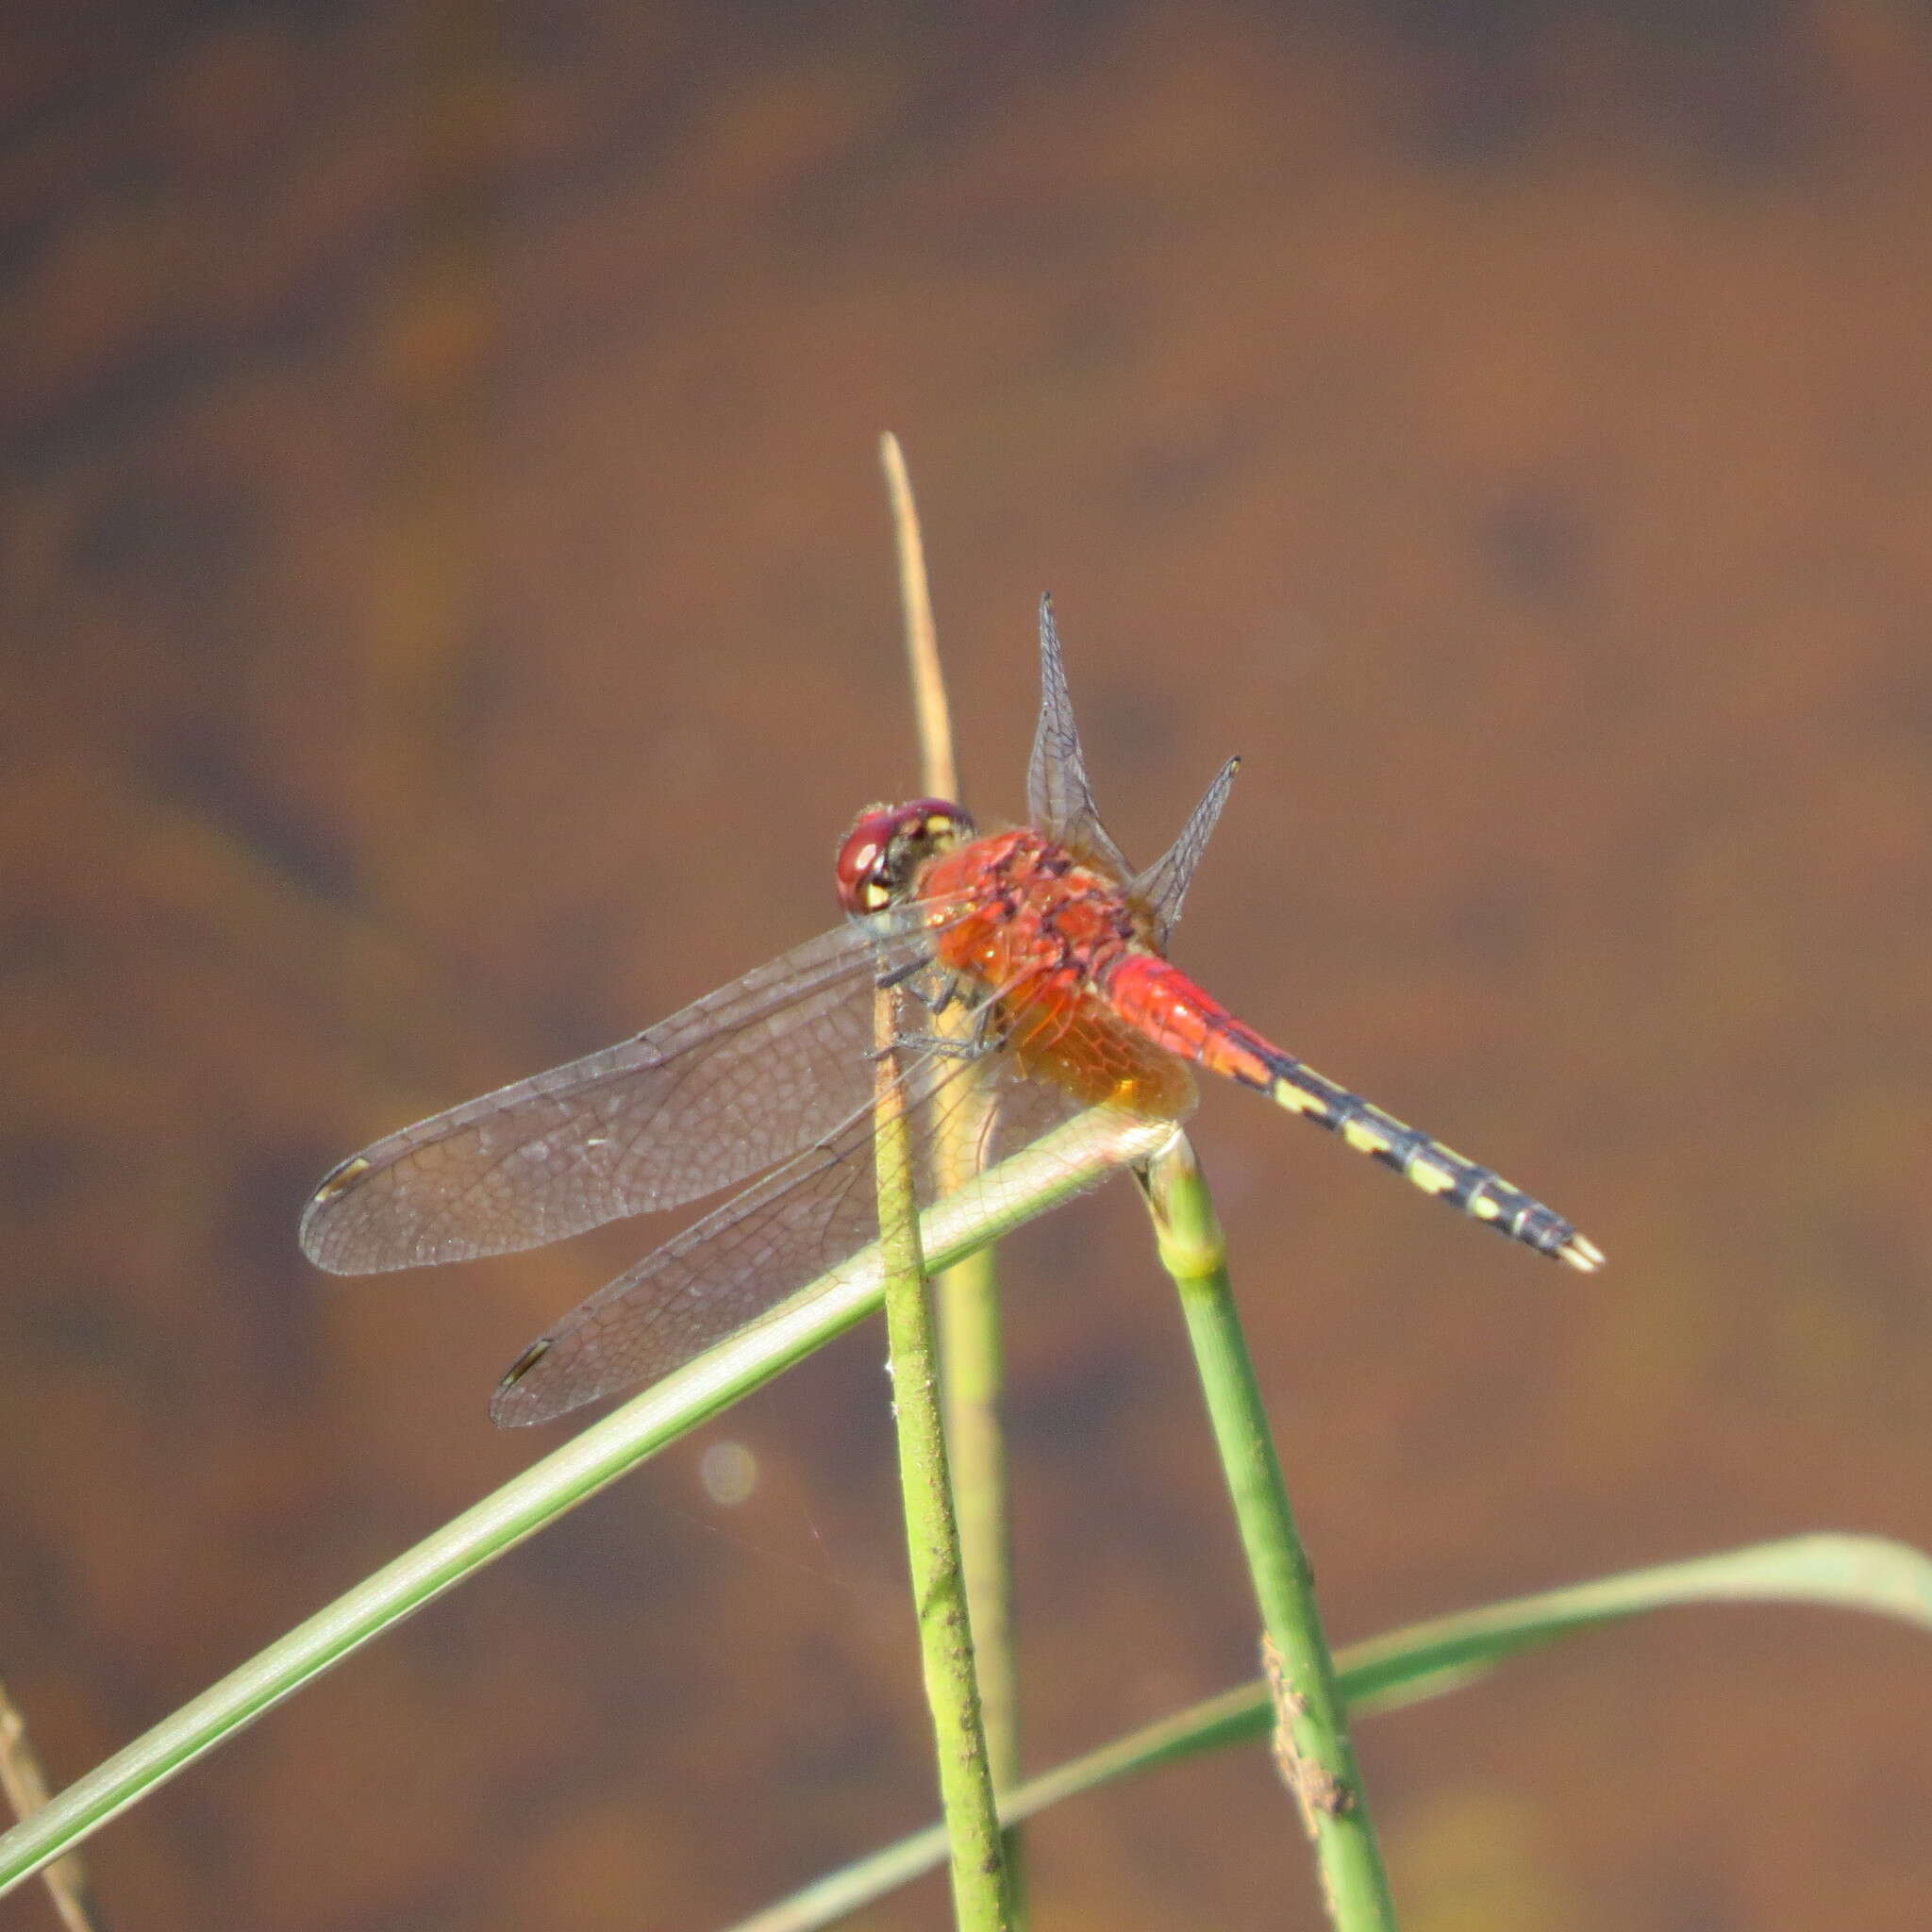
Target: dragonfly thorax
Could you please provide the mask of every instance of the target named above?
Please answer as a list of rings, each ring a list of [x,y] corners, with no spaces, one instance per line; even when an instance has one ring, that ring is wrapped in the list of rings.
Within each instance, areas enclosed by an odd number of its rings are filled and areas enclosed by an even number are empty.
[[[935,857],[919,874],[915,885],[927,924],[936,935],[935,955],[947,966],[973,973],[995,991],[1043,974],[1068,974],[1097,988],[1124,953],[1152,948],[1151,925],[1143,910],[1108,873],[1037,831],[1020,828],[961,842]]]
[[[915,888],[934,962],[968,985],[1013,1067],[1031,1078],[1050,1082],[1086,1106],[1108,1102],[1147,1116],[1180,1118],[1193,1106],[1194,1089],[1186,1062],[1133,1019],[1114,1011],[1110,985],[1132,960],[1145,959],[1170,971],[1151,949],[1146,920],[1111,874],[1038,831],[1020,828],[966,841],[934,858],[920,873]]]

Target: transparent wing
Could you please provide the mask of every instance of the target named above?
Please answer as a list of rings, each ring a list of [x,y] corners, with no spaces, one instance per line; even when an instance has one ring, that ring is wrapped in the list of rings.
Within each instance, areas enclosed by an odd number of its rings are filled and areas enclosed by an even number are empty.
[[[1164,951],[1179,916],[1191,878],[1226,800],[1241,761],[1238,757],[1229,758],[1210,784],[1176,839],[1160,859],[1132,879],[1129,892],[1148,908],[1155,921],[1157,947]]]
[[[1051,596],[1043,596],[1041,603],[1041,707],[1028,774],[1028,806],[1034,824],[1080,854],[1109,866],[1154,915],[1157,941],[1163,949],[1178,918],[1191,877],[1228,795],[1240,758],[1230,758],[1213,780],[1174,844],[1156,863],[1136,875],[1100,820],[1091,791],[1066,680]]]
[[[877,1237],[871,1096],[822,1140],[669,1241],[583,1303],[521,1357],[491,1400],[491,1419],[505,1427],[549,1421],[592,1399],[648,1384],[755,1320]],[[905,1075],[921,1207],[941,1193],[936,1152],[946,1133],[958,1127],[968,1142],[968,1167],[976,1169],[1079,1109],[1080,1102],[1057,1088],[1035,1081],[1008,1083],[994,1061],[971,1061],[933,1053],[911,1064]]]
[[[301,1245],[311,1259],[335,1273],[363,1273],[514,1251],[548,1242],[614,1219],[698,1198],[811,1146],[868,1102],[872,1089],[872,991],[875,972],[918,959],[918,942],[852,923],[811,940],[630,1040],[445,1111],[378,1141],[333,1171],[311,1199],[302,1220]]]
[[[1043,594],[1041,604],[1041,707],[1029,765],[1027,790],[1029,814],[1035,825],[1083,857],[1098,860],[1124,881],[1133,871],[1098,817],[1093,803],[1062,664],[1051,597]]]

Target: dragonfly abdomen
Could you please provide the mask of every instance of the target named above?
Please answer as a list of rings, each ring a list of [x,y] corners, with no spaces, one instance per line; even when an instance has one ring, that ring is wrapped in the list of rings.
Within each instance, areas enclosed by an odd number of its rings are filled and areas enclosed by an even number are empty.
[[[1156,1043],[1274,1100],[1276,1104],[1335,1133],[1349,1146],[1391,1169],[1424,1192],[1444,1201],[1509,1238],[1587,1273],[1602,1265],[1602,1252],[1547,1206],[1427,1135],[1414,1129],[1279,1049],[1230,1014],[1171,963],[1151,953],[1136,951],[1116,959],[1107,975],[1106,991],[1112,1008]]]

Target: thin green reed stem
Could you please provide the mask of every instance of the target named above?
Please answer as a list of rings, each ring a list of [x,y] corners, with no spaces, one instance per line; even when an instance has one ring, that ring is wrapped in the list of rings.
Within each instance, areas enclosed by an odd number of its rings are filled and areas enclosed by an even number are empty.
[[[1006,1446],[1001,1417],[1004,1368],[1002,1329],[994,1251],[989,1246],[935,1278],[943,1418],[971,1616],[987,1749],[996,1792],[1014,1787],[1021,1778],[1020,1698],[1013,1617],[1013,1573]],[[916,502],[898,439],[888,431],[880,441],[894,528],[907,654],[921,752],[922,790],[926,796],[958,800],[959,781]],[[953,1144],[941,1147],[948,1191],[968,1177],[973,1159],[973,1123],[962,1110],[942,1124]],[[1026,1919],[1019,1832],[1007,1833],[1008,1877],[1016,1925]]]
[[[1003,1384],[1003,1336],[993,1249],[983,1248],[936,1279],[935,1290],[940,1329],[944,1424],[967,1582],[988,1752],[996,1790],[1003,1790],[1020,1782],[1020,1706],[1013,1629],[1011,1549],[1006,1442],[999,1414]],[[1008,1834],[1009,1863],[1017,1854],[1017,1832]]]
[[[1312,1844],[1329,1918],[1341,1932],[1394,1932],[1393,1906],[1348,1733],[1344,1705],[1313,1592],[1311,1567],[1299,1538],[1233,1297],[1224,1238],[1191,1146],[1178,1133],[1170,1148],[1156,1159],[1143,1185],[1152,1210],[1162,1261],[1176,1285],[1263,1625],[1262,1655],[1275,1707],[1274,1754]]]
[[[941,1337],[944,1427],[958,1516],[989,1769],[996,1800],[1021,1785],[1020,1697],[1013,1627],[1011,1532],[1008,1497],[1007,1446],[999,1410],[1003,1381],[1003,1337],[994,1249],[989,1244],[936,1279],[935,1295]],[[1029,1914],[1023,1830],[1016,1823],[1002,1834],[1008,1910],[1014,1932],[1024,1932]]]
[[[925,1690],[935,1730],[941,1809],[948,1837],[955,1920],[961,1932],[1011,1932],[1004,1851],[982,1726],[970,1621],[942,1433],[904,1095],[897,1073],[895,995],[882,987],[876,1000],[875,1029],[879,1054],[875,1106],[880,1246],[885,1274],[885,1302],[908,1547]]]

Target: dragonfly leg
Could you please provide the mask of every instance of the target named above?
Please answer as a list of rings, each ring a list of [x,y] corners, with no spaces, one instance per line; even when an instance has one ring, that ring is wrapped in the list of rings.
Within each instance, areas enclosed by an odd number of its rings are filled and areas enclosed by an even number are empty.
[[[878,976],[874,983],[881,990],[902,989],[928,1013],[938,1017],[967,1001],[968,993],[958,977],[928,956],[907,962]],[[975,1008],[975,1031],[982,1026]],[[928,979],[927,985],[919,984],[922,974]],[[991,1004],[990,997],[980,1003],[982,1007]]]
[[[924,1031],[897,1035],[890,1048],[875,1051],[868,1057],[875,1060],[893,1050],[916,1051],[941,1058],[968,1062],[984,1057],[1004,1044],[1006,1029],[998,993],[985,991],[975,998],[958,975],[934,967],[936,984],[929,991],[912,983],[912,974],[900,968],[891,977],[936,1019],[957,1008],[966,1008],[964,1032]]]
[[[987,1000],[973,1010],[970,1032],[960,1036],[927,1031],[896,1036],[890,1048],[874,1052],[867,1057],[875,1060],[889,1052],[899,1050],[914,1051],[942,1058],[963,1061],[976,1060],[998,1049],[1004,1041],[1005,1028],[999,1024],[994,1001]]]
[[[925,996],[908,984],[934,964],[930,955],[919,955],[879,974],[874,980],[875,986],[882,990],[891,990],[906,985],[923,1004],[926,1003]]]
[[[908,1034],[897,1036],[887,1048],[870,1050],[865,1058],[875,1062],[898,1051],[913,1052],[937,1058],[965,1061],[983,1057],[985,1047],[970,1040],[956,1040],[929,1034]]]

